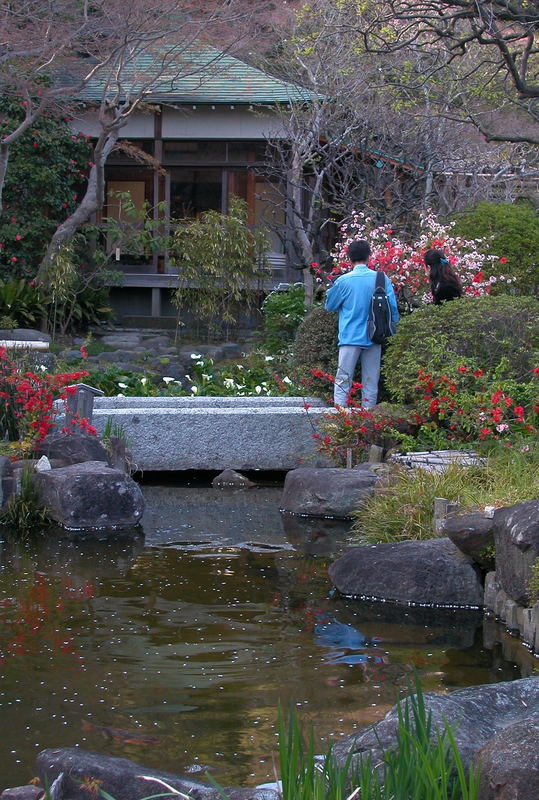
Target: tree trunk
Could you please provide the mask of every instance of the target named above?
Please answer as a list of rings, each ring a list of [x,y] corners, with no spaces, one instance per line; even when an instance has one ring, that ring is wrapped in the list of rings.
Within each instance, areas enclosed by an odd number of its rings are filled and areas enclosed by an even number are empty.
[[[310,308],[313,303],[314,285],[312,276],[308,270],[308,266],[313,262],[313,253],[312,246],[304,226],[302,211],[303,171],[301,160],[296,154],[292,159],[292,165],[288,175],[289,180],[293,231],[297,243],[300,251],[303,263],[307,266],[303,272],[304,278],[304,282],[305,298],[304,303],[306,308]]]
[[[0,145],[0,214],[3,209],[3,191],[9,158],[9,146],[2,142]]]
[[[101,135],[94,150],[94,163],[90,170],[86,191],[80,203],[75,210],[56,230],[48,246],[46,253],[39,266],[35,281],[39,285],[46,285],[48,269],[62,246],[70,240],[80,227],[89,221],[94,213],[104,205],[104,171],[106,159],[118,140],[120,126],[113,126]]]

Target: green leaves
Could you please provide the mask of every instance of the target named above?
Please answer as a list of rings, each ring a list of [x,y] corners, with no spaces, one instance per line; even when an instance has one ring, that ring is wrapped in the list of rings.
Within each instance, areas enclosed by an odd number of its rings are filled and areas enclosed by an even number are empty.
[[[15,327],[32,327],[46,315],[46,301],[35,288],[22,278],[4,282],[0,282],[0,315],[11,319],[16,323]]]
[[[509,203],[497,203],[481,202],[471,211],[458,217],[453,231],[463,236],[485,237],[484,249],[490,254],[501,254],[502,258],[491,265],[492,274],[510,276],[516,279],[510,286],[510,292],[518,295],[535,294],[539,291],[539,266],[538,262],[539,244],[539,216],[535,208],[527,202]],[[507,291],[503,284],[494,288],[496,292]]]
[[[508,360],[507,376],[519,380],[528,380],[533,367],[537,366],[535,353],[539,350],[539,308],[536,298],[504,296],[477,298],[465,298],[438,306],[426,307],[402,318],[384,356],[383,371],[386,385],[393,401],[413,403],[415,399],[415,389],[419,369],[437,374],[443,374],[455,370],[464,361],[472,369],[494,370],[505,356]]]
[[[91,148],[85,136],[74,135],[66,120],[52,112],[40,118],[38,122],[10,147],[9,167],[3,192],[4,206],[0,221],[0,276],[34,277],[38,264],[55,229],[73,210],[88,172]],[[0,139],[13,125],[11,121],[21,118],[21,107],[13,100],[1,96],[2,118],[0,125]]]
[[[193,220],[178,220],[171,242],[171,258],[178,267],[178,276],[182,285],[174,292],[174,301],[180,310],[191,309],[210,324],[220,319],[226,322],[234,322],[238,312],[235,306],[241,301],[248,306],[254,302],[265,268],[265,253],[269,247],[265,233],[251,231],[247,221],[247,204],[239,198],[232,197],[228,215],[209,210]]]

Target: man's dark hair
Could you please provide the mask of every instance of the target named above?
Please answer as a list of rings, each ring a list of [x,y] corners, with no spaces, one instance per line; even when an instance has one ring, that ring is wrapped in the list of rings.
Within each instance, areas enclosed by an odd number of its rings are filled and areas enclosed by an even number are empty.
[[[347,252],[349,260],[352,264],[360,262],[362,263],[366,263],[371,253],[371,248],[366,240],[353,240],[348,246]]]

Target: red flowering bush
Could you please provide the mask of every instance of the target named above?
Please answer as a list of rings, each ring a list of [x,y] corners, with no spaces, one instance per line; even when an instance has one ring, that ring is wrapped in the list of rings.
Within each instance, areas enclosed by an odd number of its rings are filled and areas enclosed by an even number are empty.
[[[539,368],[534,368],[527,383],[501,377],[505,366],[502,360],[499,369],[490,374],[462,363],[453,374],[434,374],[420,370],[416,386],[417,400],[416,406],[420,423],[418,438],[424,441],[430,437],[435,441],[452,445],[477,441],[502,441],[509,445],[523,437],[536,435],[539,424]]]
[[[391,279],[396,293],[409,299],[415,298],[427,303],[432,300],[428,278],[429,271],[424,262],[424,253],[431,248],[441,249],[445,252],[450,264],[462,280],[465,295],[480,296],[490,293],[491,286],[498,281],[511,282],[513,278],[492,274],[491,264],[503,263],[504,259],[494,255],[486,255],[484,239],[465,239],[452,233],[455,223],[441,224],[429,209],[421,215],[419,236],[414,242],[405,241],[396,234],[391,225],[374,226],[371,218],[361,213],[353,212],[351,219],[340,226],[340,239],[337,243],[333,255],[333,262],[329,271],[324,271],[315,263],[310,266],[317,282],[330,284],[339,275],[350,271],[351,265],[347,258],[347,247],[353,240],[367,239],[372,247],[369,265],[374,269],[384,271]]]
[[[382,369],[386,388],[392,401],[414,405],[417,399],[416,383],[419,368],[434,375],[457,374],[458,365],[466,365],[473,369],[482,369],[487,376],[497,374],[501,379],[500,362],[504,359],[503,379],[527,384],[537,361],[535,354],[539,351],[539,305],[536,298],[502,295],[468,298],[435,306],[431,304],[401,318],[396,333],[391,339],[384,355]]]
[[[419,369],[415,388],[416,401],[411,408],[383,404],[373,409],[363,409],[350,397],[350,407],[330,410],[322,416],[313,435],[319,452],[340,466],[361,461],[364,451],[374,443],[387,450],[396,446],[407,450],[444,449],[493,442],[511,445],[531,436],[536,436],[539,428],[539,367],[533,369],[526,383],[503,377],[505,365],[503,359],[496,371],[488,374],[463,362],[455,370],[435,374]],[[355,383],[352,389],[352,395],[359,390],[360,384]],[[327,381],[331,381],[331,375],[322,375]]]
[[[8,450],[14,454],[29,453],[33,450],[36,443],[44,438],[53,426],[55,413],[54,402],[59,399],[66,399],[69,392],[74,390],[68,386],[89,375],[84,371],[52,375],[45,373],[40,375],[30,370],[22,370],[14,360],[9,358],[5,348],[0,348],[0,437],[8,442]],[[95,430],[86,419],[74,420],[76,425],[90,433],[95,434]]]
[[[373,409],[362,408],[359,402],[354,399],[361,388],[361,383],[353,382],[351,389],[348,407],[336,407],[323,414],[317,421],[313,438],[316,443],[318,452],[340,467],[358,463],[363,460],[364,453],[372,445],[377,445],[386,450],[404,442],[413,443],[413,437],[418,425],[415,413],[398,406],[381,405]],[[332,388],[334,376],[315,369],[312,374]]]

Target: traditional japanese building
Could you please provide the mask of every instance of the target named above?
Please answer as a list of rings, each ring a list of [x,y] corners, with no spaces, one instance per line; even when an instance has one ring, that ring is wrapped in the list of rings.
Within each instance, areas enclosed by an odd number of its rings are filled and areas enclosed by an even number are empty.
[[[277,110],[292,102],[309,102],[309,93],[300,87],[277,79],[231,56],[203,46],[193,56],[209,66],[179,80],[170,80],[164,75],[157,86],[145,95],[144,101],[122,129],[121,136],[152,157],[153,163],[141,163],[121,150],[116,150],[108,157],[106,169],[106,204],[101,214],[121,220],[122,210],[117,198],[117,192],[127,192],[139,210],[146,202],[151,210],[164,201],[163,226],[169,225],[171,220],[194,217],[210,209],[227,213],[232,194],[241,197],[247,204],[249,226],[266,229],[270,238],[268,286],[283,281],[298,280],[299,274],[289,263],[285,237],[274,232],[286,228],[286,204],[282,201],[286,193],[263,174],[268,140],[281,137]],[[177,312],[169,300],[179,269],[169,265],[166,253],[155,253],[151,259],[137,259],[121,251],[116,253],[111,266],[125,273],[121,286],[111,288],[111,300],[119,317],[174,318]],[[100,135],[95,109],[102,99],[102,88],[97,80],[85,89],[86,112],[73,121],[76,129],[92,137]]]

